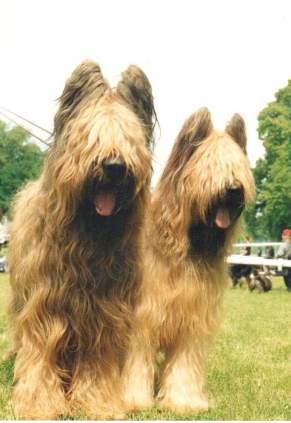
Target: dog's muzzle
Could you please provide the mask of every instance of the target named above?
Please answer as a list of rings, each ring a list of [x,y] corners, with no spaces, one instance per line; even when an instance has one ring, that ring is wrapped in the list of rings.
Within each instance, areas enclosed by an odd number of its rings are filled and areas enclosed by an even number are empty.
[[[115,185],[122,183],[125,178],[127,174],[127,170],[125,162],[123,160],[116,158],[109,158],[111,159],[106,159],[102,164],[103,171],[105,179],[109,182]]]
[[[189,227],[189,236],[193,254],[202,254],[205,256],[215,256],[219,250],[225,243],[227,230],[237,221],[244,208],[244,192],[242,188],[232,187],[228,188],[222,197],[212,203],[208,211],[207,216],[205,221],[196,222]]]
[[[244,208],[244,193],[242,188],[232,187],[227,190],[223,198],[219,200],[217,204],[214,206],[212,211],[213,217],[212,217],[214,225],[218,228],[224,230],[229,228],[238,218],[242,212]]]
[[[102,166],[103,175],[101,180],[97,183],[94,199],[94,204],[97,215],[105,217],[111,216],[116,214],[123,208],[127,207],[133,197],[134,191],[134,179],[123,160],[119,158],[109,158],[103,161]]]

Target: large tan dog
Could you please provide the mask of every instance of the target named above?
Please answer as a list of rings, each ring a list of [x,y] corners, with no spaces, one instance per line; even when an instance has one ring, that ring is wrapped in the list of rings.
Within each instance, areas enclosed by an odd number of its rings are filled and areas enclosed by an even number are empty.
[[[78,66],[67,81],[59,103],[59,109],[55,117],[55,139],[39,180],[29,184],[17,197],[14,207],[13,229],[10,246],[10,260],[12,295],[10,315],[16,357],[13,402],[17,417],[33,419],[54,419],[61,415],[70,415],[78,411],[91,418],[103,418],[121,416],[123,411],[120,388],[120,368],[127,345],[132,310],[142,270],[140,247],[145,211],[148,202],[151,171],[151,150],[153,126],[155,115],[151,87],[145,74],[136,66],[130,66],[123,74],[117,88],[111,89],[103,77],[99,65],[89,61]]]
[[[235,115],[224,132],[213,131],[210,114],[207,109],[201,109],[186,121],[178,137],[159,183],[153,194],[151,211],[149,216],[145,260],[145,272],[135,313],[135,325],[130,348],[123,374],[124,394],[129,409],[141,409],[153,405],[155,362],[157,351],[163,351],[165,359],[157,378],[157,393],[156,398],[158,405],[180,412],[195,410],[204,410],[208,408],[208,399],[205,390],[205,362],[209,341],[219,325],[223,295],[227,280],[225,257],[234,240],[241,212],[254,195],[254,181],[246,155],[246,138],[244,122],[240,116]]]

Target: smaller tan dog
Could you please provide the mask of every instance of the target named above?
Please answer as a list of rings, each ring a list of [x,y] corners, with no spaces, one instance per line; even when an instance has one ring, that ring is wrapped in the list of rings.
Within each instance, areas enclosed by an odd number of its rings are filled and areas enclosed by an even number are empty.
[[[238,226],[239,218],[245,206],[254,196],[254,181],[246,154],[246,136],[244,123],[240,115],[235,115],[222,133],[213,130],[210,113],[207,109],[201,109],[187,119],[177,139],[157,187],[153,193],[151,211],[148,219],[145,255],[145,272],[135,313],[135,326],[123,375],[125,398],[129,409],[140,409],[152,406],[154,401],[155,358],[160,350],[166,358],[157,378],[158,386],[156,400],[159,406],[169,408],[179,412],[208,409],[208,400],[205,391],[205,362],[210,339],[219,325],[222,306],[223,293],[227,283],[227,269],[225,258],[228,248],[232,245]]]

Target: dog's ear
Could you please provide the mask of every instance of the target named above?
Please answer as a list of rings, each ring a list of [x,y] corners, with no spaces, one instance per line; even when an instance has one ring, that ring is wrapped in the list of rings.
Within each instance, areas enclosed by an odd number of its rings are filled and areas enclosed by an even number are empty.
[[[163,174],[162,178],[167,177],[167,175],[171,175],[178,179],[182,170],[190,158],[202,141],[212,132],[213,128],[211,119],[211,115],[208,109],[204,107],[191,115],[184,123],[175,143],[168,161]]]
[[[177,142],[193,147],[197,147],[203,139],[207,137],[213,129],[211,118],[211,115],[209,111],[206,107],[202,107],[196,112],[191,115],[185,122],[178,136]]]
[[[81,107],[84,99],[87,101],[89,96],[94,101],[98,102],[108,87],[107,83],[104,79],[99,65],[92,61],[83,61],[79,66],[78,65],[66,82],[63,92],[59,99],[59,108],[55,116],[54,124],[55,128],[54,131],[56,136],[60,133],[64,125],[74,114],[75,111]]]
[[[138,67],[134,65],[130,65],[122,74],[122,77],[117,86],[117,92],[119,95],[141,120],[145,126],[147,138],[150,145],[153,141],[153,132],[157,119],[154,106],[154,102],[151,85],[145,73]]]
[[[246,148],[247,140],[245,123],[242,117],[238,114],[234,114],[230,121],[227,125],[225,130],[236,142],[241,148],[246,155]]]

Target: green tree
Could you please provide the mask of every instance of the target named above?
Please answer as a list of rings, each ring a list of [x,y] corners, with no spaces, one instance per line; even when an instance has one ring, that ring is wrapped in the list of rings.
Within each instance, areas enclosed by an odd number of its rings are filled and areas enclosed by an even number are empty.
[[[19,127],[14,127],[10,130],[5,123],[0,121],[0,210],[5,213],[9,210],[10,203],[12,198],[25,182],[38,176],[43,160],[43,153],[38,146],[29,142],[29,137],[25,131]]]
[[[291,80],[289,80],[287,86],[279,90],[275,95],[275,100],[260,112],[258,119],[259,124],[258,129],[259,136],[262,141],[265,148],[265,157],[257,162],[254,171],[257,189],[257,202],[247,210],[245,217],[248,229],[256,239],[270,238],[271,240],[280,239],[280,235],[283,228],[287,226],[291,226]]]

